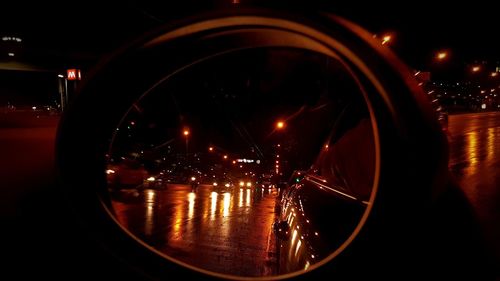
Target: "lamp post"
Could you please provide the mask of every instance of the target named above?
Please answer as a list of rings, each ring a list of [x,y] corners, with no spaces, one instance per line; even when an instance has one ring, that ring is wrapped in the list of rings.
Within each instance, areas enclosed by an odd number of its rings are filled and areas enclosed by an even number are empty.
[[[282,130],[285,126],[285,122],[283,121],[278,121],[276,124],[276,129],[278,130]]]
[[[60,97],[60,110],[62,113],[65,109],[66,105],[66,100],[67,84],[64,75],[60,74],[58,74],[58,89]]]
[[[278,142],[276,145],[275,149],[276,153],[275,152],[276,157],[275,164],[275,171],[277,182],[279,182],[280,174],[280,168],[282,168],[280,164],[281,161],[280,161],[279,157],[281,149],[281,144],[282,138],[280,137],[278,137]],[[286,126],[286,125],[285,121],[281,120],[278,120],[276,123],[276,131],[281,132],[283,131]]]
[[[436,55],[436,59],[439,61],[443,61],[447,59],[449,56],[449,55],[448,51],[439,51]]]
[[[183,134],[185,138],[186,150],[186,160],[188,157],[188,143],[190,132],[188,128],[186,128],[183,130]]]
[[[474,65],[473,67],[472,65],[471,71],[475,73],[479,72],[481,69],[482,68],[478,65]]]

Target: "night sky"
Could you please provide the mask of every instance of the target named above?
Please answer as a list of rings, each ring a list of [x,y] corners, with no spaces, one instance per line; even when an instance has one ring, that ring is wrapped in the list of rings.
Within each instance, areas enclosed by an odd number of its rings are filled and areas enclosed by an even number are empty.
[[[411,67],[417,69],[446,72],[453,75],[472,62],[486,60],[496,65],[500,59],[500,49],[498,12],[490,1],[465,1],[461,3],[447,4],[429,0],[415,1],[333,1],[311,0],[305,1],[259,0],[252,3],[288,9],[309,9],[330,11],[360,24],[371,32],[378,34],[390,32],[396,36],[390,47]],[[227,0],[196,1],[192,0],[174,1],[125,1],[33,1],[20,0],[3,3],[0,19],[0,36],[18,36],[23,38],[23,48],[30,51],[30,60],[48,64],[54,69],[74,66],[79,67],[90,67],[102,56],[143,33],[172,19],[213,7],[222,7],[231,6]],[[444,48],[449,49],[451,56],[446,66],[436,66],[433,57],[437,51]],[[240,0],[242,6],[251,1]],[[0,55],[0,63],[6,58]]]

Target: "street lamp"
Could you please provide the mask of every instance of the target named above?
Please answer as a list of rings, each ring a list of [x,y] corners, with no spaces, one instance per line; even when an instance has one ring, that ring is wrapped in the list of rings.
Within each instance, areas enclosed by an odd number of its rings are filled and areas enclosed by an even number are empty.
[[[277,141],[278,142],[275,147],[276,160],[275,171],[276,176],[278,177],[279,173],[279,153],[281,149],[281,145],[279,142],[283,140],[283,135],[281,134],[279,134]],[[285,121],[281,120],[278,120],[276,123],[276,128],[275,130],[279,131],[283,131],[286,125]]]
[[[385,34],[384,36],[383,34],[382,41],[382,45],[386,45],[387,44],[393,40],[393,36],[390,34]]]
[[[186,161],[188,157],[188,141],[190,133],[189,129],[188,128],[184,128],[183,132],[184,138],[185,136],[186,150]]]
[[[480,66],[473,66],[471,70],[473,71],[471,72],[478,72],[482,69],[481,68]]]
[[[283,121],[278,121],[276,124],[276,128],[279,129],[283,129],[285,125],[285,122]]]
[[[67,101],[67,85],[66,80],[62,74],[59,74],[57,75],[58,79],[58,89],[60,96],[60,108],[61,112],[65,111],[65,109]]]
[[[437,60],[441,61],[445,60],[448,56],[448,52],[446,51],[441,51],[439,52],[438,52],[436,56]]]

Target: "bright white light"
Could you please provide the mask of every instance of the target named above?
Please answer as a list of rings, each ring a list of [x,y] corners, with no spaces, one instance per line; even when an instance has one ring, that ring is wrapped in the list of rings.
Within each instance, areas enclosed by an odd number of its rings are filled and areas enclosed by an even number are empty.
[[[296,229],[294,229],[292,235],[291,244],[294,245],[297,237],[297,233],[298,234]]]
[[[22,42],[22,39],[18,37],[16,37],[4,36],[3,38],[2,36],[2,41],[11,41]]]
[[[223,216],[226,217],[229,215],[229,209],[230,205],[231,195],[229,192],[227,192],[223,194]]]
[[[60,78],[64,78],[65,77],[61,74],[58,74],[59,79]]]
[[[240,188],[239,192],[239,196],[238,207],[242,207],[243,205],[243,189]]]
[[[246,198],[245,202],[247,206],[250,206],[251,200],[251,191],[250,189],[246,189]]]
[[[15,54],[11,52],[10,53],[9,51],[8,56],[13,57],[15,56]]]
[[[147,178],[147,181],[151,181],[149,182],[155,181],[155,178],[154,177],[151,177]]]
[[[190,192],[188,195],[188,217],[189,219],[193,218],[194,213],[194,209],[196,194],[194,192]]]
[[[211,192],[211,208],[210,210],[211,214],[211,218],[213,219],[215,214],[217,205],[217,201],[218,193],[214,192]]]
[[[486,104],[482,104],[481,107],[482,109],[486,109]]]
[[[33,106],[32,109],[35,110],[38,108],[35,106]]]
[[[392,38],[391,35],[386,35],[382,37],[382,45],[384,45],[391,41]]]
[[[296,257],[302,244],[301,240],[298,240],[297,245],[296,243],[295,255]]]
[[[231,184],[227,183],[226,182],[225,187],[230,187],[230,185]]]
[[[115,172],[115,171],[111,169],[107,169],[109,170],[106,170],[106,174],[110,175],[108,174],[114,174]]]
[[[217,186],[218,185],[217,182],[213,182],[213,186]]]
[[[195,176],[191,177],[191,181],[195,181],[197,179],[194,177]]]

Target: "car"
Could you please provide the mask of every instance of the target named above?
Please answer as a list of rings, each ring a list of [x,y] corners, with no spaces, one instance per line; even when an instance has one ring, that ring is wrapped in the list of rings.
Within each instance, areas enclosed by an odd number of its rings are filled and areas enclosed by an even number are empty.
[[[358,114],[349,115],[349,119],[357,119],[354,126],[335,132],[336,137],[324,145],[308,170],[295,170],[290,177],[286,186],[277,198],[276,211],[276,221],[272,224],[277,238],[276,246],[279,263],[278,267],[281,274],[285,274],[305,270],[329,256],[344,245],[355,232],[369,206],[375,174],[375,150],[374,139],[370,122]]]
[[[143,189],[152,182],[154,182],[155,178],[150,176],[146,169],[137,160],[127,159],[117,165],[113,165],[106,170],[106,173],[108,177],[108,181],[112,184],[109,186],[116,190],[129,189]]]
[[[215,188],[219,190],[227,190],[232,188],[235,186],[232,180],[226,177],[221,177],[223,178],[220,178],[213,180],[212,185]]]
[[[324,185],[323,179],[307,174],[296,182],[292,182],[286,187],[278,198],[276,220],[273,225],[273,229],[277,237],[276,249],[279,263],[279,273],[284,274],[308,269],[313,264],[327,257],[342,245],[352,233],[360,219],[366,207],[366,202],[352,199],[352,196]]]
[[[238,187],[243,188],[252,188],[256,186],[256,182],[249,178],[240,178],[235,181],[238,182]]]
[[[261,175],[259,183],[262,188],[271,188],[275,186],[273,183],[272,175],[270,174],[264,174],[262,175]]]

